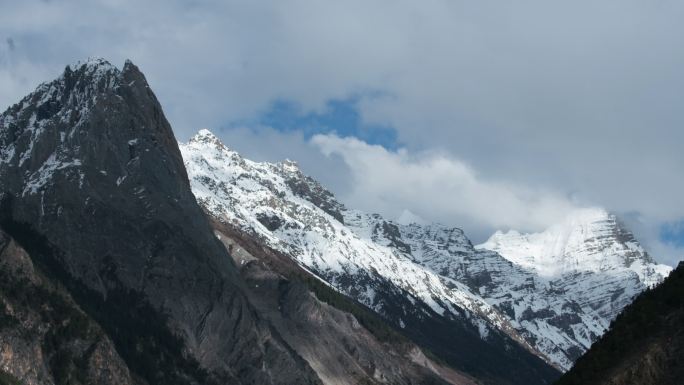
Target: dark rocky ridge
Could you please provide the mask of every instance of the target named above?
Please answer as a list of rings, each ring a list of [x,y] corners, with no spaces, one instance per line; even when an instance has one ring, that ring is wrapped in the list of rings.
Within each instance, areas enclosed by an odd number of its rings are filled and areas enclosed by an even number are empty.
[[[0,174],[3,211],[1,226],[23,246],[31,256],[49,269],[74,297],[79,306],[104,327],[131,371],[152,383],[314,384],[319,382],[311,370],[257,314],[244,295],[244,285],[228,254],[216,238],[192,194],[173,133],[142,73],[128,61],[121,72],[101,59],[68,68],[59,79],[45,84],[0,116]]]

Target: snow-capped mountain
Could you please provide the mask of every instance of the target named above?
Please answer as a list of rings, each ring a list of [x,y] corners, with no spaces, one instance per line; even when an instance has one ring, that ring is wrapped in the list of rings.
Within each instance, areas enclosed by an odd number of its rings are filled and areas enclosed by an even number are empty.
[[[637,274],[641,282],[650,287],[660,282],[672,269],[667,265],[657,265],[629,231],[623,227],[615,216],[600,208],[579,209],[570,214],[563,222],[553,226],[541,233],[521,234],[513,230],[506,233],[496,232],[487,242],[477,247],[496,251],[507,259],[519,265],[533,270],[545,277],[554,277],[578,271],[609,274],[613,272],[627,269]]]
[[[558,237],[547,238],[570,240],[573,247],[563,247],[564,253],[556,254],[557,246],[548,246],[543,236],[517,236],[497,233],[489,242],[476,249],[460,229],[434,224],[424,224],[408,213],[397,223],[373,214],[347,209],[316,181],[304,175],[293,161],[274,164],[252,162],[227,148],[210,131],[202,130],[181,148],[193,191],[199,201],[212,216],[261,240],[265,245],[281,251],[333,287],[371,308],[409,334],[434,332],[417,329],[430,317],[448,320],[450,326],[431,339],[450,338],[450,334],[470,336],[490,345],[497,345],[497,354],[508,355],[503,362],[512,362],[512,357],[532,353],[564,371],[603,333],[616,313],[648,285],[659,282],[668,272],[667,268],[655,265],[630,234],[614,221],[605,220],[597,227],[566,224]],[[592,261],[593,268],[575,268],[582,262],[577,250],[582,250]],[[468,366],[467,357],[457,357]],[[548,262],[557,257],[559,264]]]

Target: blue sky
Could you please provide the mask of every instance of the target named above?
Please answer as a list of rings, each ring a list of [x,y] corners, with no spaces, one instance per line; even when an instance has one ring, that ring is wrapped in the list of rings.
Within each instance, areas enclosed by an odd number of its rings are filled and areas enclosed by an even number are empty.
[[[366,124],[358,110],[359,96],[353,96],[343,100],[332,100],[326,101],[325,106],[319,111],[305,111],[295,102],[284,100],[278,100],[270,103],[267,109],[256,116],[253,121],[232,122],[231,124],[239,126],[252,125],[262,125],[270,127],[282,132],[301,131],[307,140],[318,134],[335,134],[343,137],[352,136],[374,145],[380,145],[390,150],[396,150],[399,146],[397,132],[392,127],[378,124]]]
[[[684,248],[684,221],[668,224],[663,224],[661,231],[661,238],[664,242],[669,243],[678,248]]]
[[[228,145],[250,157],[265,160],[296,159],[305,171],[322,180],[350,206],[395,217],[406,208],[425,218],[464,228],[477,242],[498,229],[541,230],[577,207],[602,206],[622,216],[658,260],[673,264],[683,258],[684,182],[680,168],[684,163],[684,115],[680,114],[684,99],[684,2],[671,0],[648,2],[638,0],[479,2],[461,0],[389,1],[350,0],[343,2],[306,0],[246,2],[242,1],[134,0],[0,1],[0,106],[13,104],[41,82],[58,76],[67,64],[92,56],[104,57],[119,66],[129,58],[141,68],[161,102],[179,140],[186,140],[201,127],[216,131]]]

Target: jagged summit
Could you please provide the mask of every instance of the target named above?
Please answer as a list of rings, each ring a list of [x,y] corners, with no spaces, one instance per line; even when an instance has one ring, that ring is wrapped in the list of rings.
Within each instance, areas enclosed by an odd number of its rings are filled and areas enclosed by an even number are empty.
[[[189,144],[204,145],[208,145],[219,151],[234,153],[215,135],[211,131],[207,129],[201,129],[189,140]]]
[[[609,272],[617,268],[625,268],[633,270],[646,285],[650,286],[661,281],[672,269],[664,265],[657,265],[652,258],[637,241],[634,236],[618,219],[615,215],[602,208],[587,208],[577,210],[569,214],[565,220],[540,233],[522,234],[516,231],[510,231],[506,233],[496,232],[488,241],[476,247],[495,251],[511,261],[521,266],[532,269],[547,277],[554,277],[576,271]]]
[[[149,88],[141,72],[130,60],[126,60],[122,70],[113,65],[103,58],[91,58],[84,61],[79,61],[65,67],[64,71],[54,80],[42,83],[32,92],[26,96],[18,103],[8,108],[2,115],[1,125],[7,126],[21,118],[21,114],[29,107],[36,107],[27,113],[37,112],[32,123],[39,122],[70,109],[76,108],[80,111],[93,106],[98,98],[120,86],[121,82],[125,78],[132,82],[142,79],[145,87]]]
[[[206,129],[201,129],[192,137],[188,141],[187,145],[196,147],[199,146],[210,145],[208,146],[218,151],[217,156],[243,158],[240,154],[226,146],[221,139],[210,130],[205,128]],[[290,173],[300,173],[301,171],[297,162],[290,159],[286,159],[275,164],[284,171]]]
[[[225,147],[218,137],[212,133],[209,129],[200,129],[190,140],[190,142],[205,143],[220,143],[224,147]]]
[[[287,159],[279,163],[255,162],[244,158],[238,153],[225,146],[221,140],[209,130],[204,129],[199,132],[180,148],[187,149],[186,153],[196,155],[196,159],[211,158],[214,166],[223,173],[222,178],[227,178],[236,170],[241,170],[247,176],[267,176],[275,174],[282,180],[287,189],[291,189],[295,195],[311,200],[314,204],[339,221],[343,221],[342,213],[345,209],[343,205],[335,199],[334,195],[313,179],[301,172],[297,162]],[[207,170],[198,169],[195,162],[186,163],[186,168],[196,170],[198,174],[207,174]],[[206,164],[206,159],[202,162]]]
[[[8,109],[0,117],[0,165],[5,164],[9,167],[0,167],[0,176],[8,183],[21,184],[21,196],[38,194],[49,189],[51,180],[59,179],[76,180],[81,188],[89,183],[100,184],[95,179],[105,177],[118,187],[131,180],[132,172],[136,165],[144,167],[159,167],[145,164],[145,159],[152,156],[152,150],[163,150],[164,164],[174,168],[173,172],[186,176],[171,127],[163,116],[161,109],[144,76],[132,62],[127,61],[121,71],[105,60],[97,58],[71,65],[55,80],[41,84],[36,90]],[[124,126],[114,134],[106,134],[106,127],[114,124]],[[125,114],[134,114],[141,121],[143,116],[148,120],[139,124],[133,118],[123,122]],[[147,139],[155,139],[150,148],[146,146]],[[117,159],[119,164],[107,164]],[[124,151],[127,156],[122,156],[118,151]]]
[[[65,72],[72,72],[83,71],[90,74],[96,73],[118,75],[123,72],[132,71],[139,71],[139,68],[135,65],[131,59],[125,59],[124,64],[120,69],[105,58],[94,56],[95,57],[90,57],[84,60],[78,60],[75,62],[66,66]]]

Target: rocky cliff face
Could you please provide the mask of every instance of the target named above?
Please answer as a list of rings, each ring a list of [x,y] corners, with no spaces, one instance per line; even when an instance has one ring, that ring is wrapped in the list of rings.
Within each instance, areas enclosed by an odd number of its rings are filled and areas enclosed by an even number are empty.
[[[542,373],[530,362],[522,363],[502,352],[514,351],[517,358],[532,354],[565,371],[605,330],[617,313],[645,288],[662,280],[669,270],[653,261],[614,217],[602,210],[576,212],[568,221],[549,230],[554,235],[538,236],[540,246],[522,246],[520,241],[504,248],[504,234],[498,233],[485,245],[474,247],[460,229],[433,224],[395,223],[379,216],[347,209],[314,180],[303,175],[294,162],[274,164],[252,162],[231,151],[206,129],[181,147],[193,190],[201,204],[221,222],[230,224],[265,244],[286,254],[339,290],[369,307],[416,340],[422,342],[463,370],[483,370],[477,375],[497,377],[496,369],[481,367],[495,361],[502,369],[509,362],[517,373]],[[472,347],[465,356],[443,348],[447,340],[453,345],[467,343]],[[538,249],[548,250],[541,260],[529,252]],[[531,376],[520,381],[543,381],[544,376]],[[560,248],[560,240],[571,242]],[[500,353],[486,353],[489,347]]]
[[[100,59],[68,67],[60,78],[42,86],[0,116],[0,179],[2,183],[2,228],[64,285],[84,311],[102,325],[131,371],[151,383],[315,384],[320,382],[305,362],[290,350],[265,322],[261,320],[247,300],[237,269],[216,237],[191,192],[173,133],[142,73],[129,61],[121,71]]]

